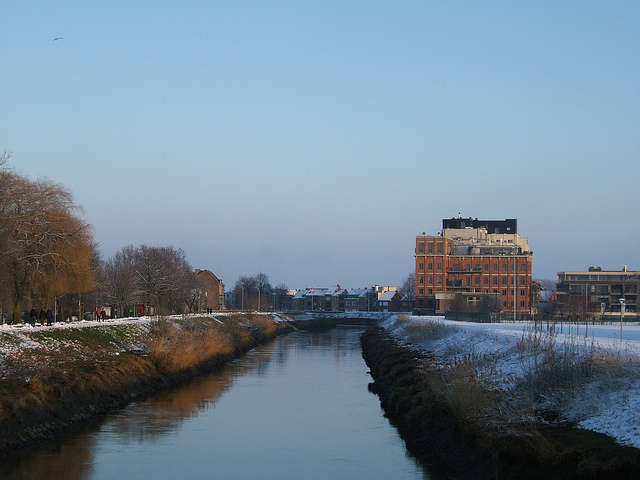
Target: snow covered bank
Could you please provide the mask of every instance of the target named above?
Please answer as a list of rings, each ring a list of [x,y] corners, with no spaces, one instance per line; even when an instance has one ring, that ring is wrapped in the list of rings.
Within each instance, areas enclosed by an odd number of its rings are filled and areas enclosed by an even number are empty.
[[[623,341],[620,341],[620,327],[616,325],[590,325],[588,331],[583,324],[578,330],[574,324],[570,335],[567,325],[537,325],[526,323],[504,324],[487,324],[447,321],[440,317],[412,317],[399,315],[388,320],[381,325],[400,340],[429,353],[431,357],[438,359],[443,368],[467,362],[474,368],[474,381],[480,381],[489,388],[522,401],[525,396],[530,403],[530,408],[517,410],[518,414],[526,416],[541,412],[553,412],[560,415],[560,420],[572,422],[583,428],[608,435],[621,444],[640,449],[640,325],[624,324]]]

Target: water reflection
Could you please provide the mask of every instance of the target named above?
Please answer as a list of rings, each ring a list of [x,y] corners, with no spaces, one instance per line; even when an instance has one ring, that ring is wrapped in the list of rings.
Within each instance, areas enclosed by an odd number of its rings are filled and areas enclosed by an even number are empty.
[[[367,391],[366,366],[361,357],[359,343],[360,330],[335,329],[330,332],[291,334],[252,351],[214,375],[199,379],[186,386],[131,406],[81,433],[53,445],[44,446],[28,456],[0,468],[0,479],[63,478],[73,480],[112,478],[173,478],[177,476],[189,478],[290,478],[300,476],[307,478],[427,478],[422,470],[406,452],[395,431],[382,416],[377,398]]]

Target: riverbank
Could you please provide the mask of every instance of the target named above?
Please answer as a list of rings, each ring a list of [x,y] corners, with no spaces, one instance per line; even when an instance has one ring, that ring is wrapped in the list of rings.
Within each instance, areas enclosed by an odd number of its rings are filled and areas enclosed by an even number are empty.
[[[207,373],[258,345],[293,329],[268,315],[246,314],[189,317],[146,318],[105,322],[81,322],[44,327],[0,329],[0,455],[5,455],[55,438],[100,416],[124,407],[131,402],[187,382],[193,378]]]
[[[447,343],[446,338],[453,333],[437,322],[422,322],[418,325],[407,324],[402,338],[383,328],[371,327],[362,337],[363,354],[374,380],[369,389],[379,395],[384,412],[396,426],[413,454],[429,465],[434,472],[448,478],[466,479],[493,478],[547,478],[551,479],[606,478],[638,478],[640,471],[640,450],[618,444],[610,437],[576,427],[576,423],[567,421],[559,411],[527,410],[524,389],[501,390],[493,380],[503,374],[495,368],[495,355],[486,355],[470,344],[459,351],[455,349],[455,342]],[[542,377],[559,380],[546,370]],[[438,350],[436,342],[448,345],[445,350]],[[419,349],[411,341],[411,335],[421,343]],[[558,359],[558,368],[564,364]]]

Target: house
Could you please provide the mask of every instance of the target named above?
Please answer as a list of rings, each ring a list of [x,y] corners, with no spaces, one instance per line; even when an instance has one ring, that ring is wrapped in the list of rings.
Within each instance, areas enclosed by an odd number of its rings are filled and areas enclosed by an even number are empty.
[[[195,269],[195,278],[202,283],[203,287],[203,293],[202,291],[200,310],[203,311],[205,310],[209,312],[212,311],[223,310],[225,307],[225,300],[224,285],[220,279],[209,270],[205,270]]]
[[[332,293],[330,297],[331,307],[331,311],[336,312],[344,312],[346,308],[346,297],[348,293],[347,289],[340,288],[340,284],[334,293]]]
[[[377,300],[377,310],[381,312],[397,312],[401,311],[402,307],[402,303],[401,302],[402,296],[400,292],[396,290],[388,290],[383,293]]]
[[[368,289],[366,288],[352,288],[348,290],[345,296],[345,311],[349,312],[356,311],[360,311],[366,308],[367,300],[366,302]]]

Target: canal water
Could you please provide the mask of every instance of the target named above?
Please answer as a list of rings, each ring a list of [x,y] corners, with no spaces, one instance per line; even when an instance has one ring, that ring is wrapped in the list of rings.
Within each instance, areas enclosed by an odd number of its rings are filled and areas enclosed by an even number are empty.
[[[189,385],[130,406],[83,431],[52,445],[47,445],[0,468],[0,479],[63,478],[67,480],[140,479],[151,478],[155,480],[180,478],[217,479],[429,479],[423,469],[407,452],[396,431],[383,416],[378,397],[366,390],[370,380],[361,353],[359,339],[362,329],[336,328],[327,332],[297,332],[255,349],[211,376],[199,379]]]

